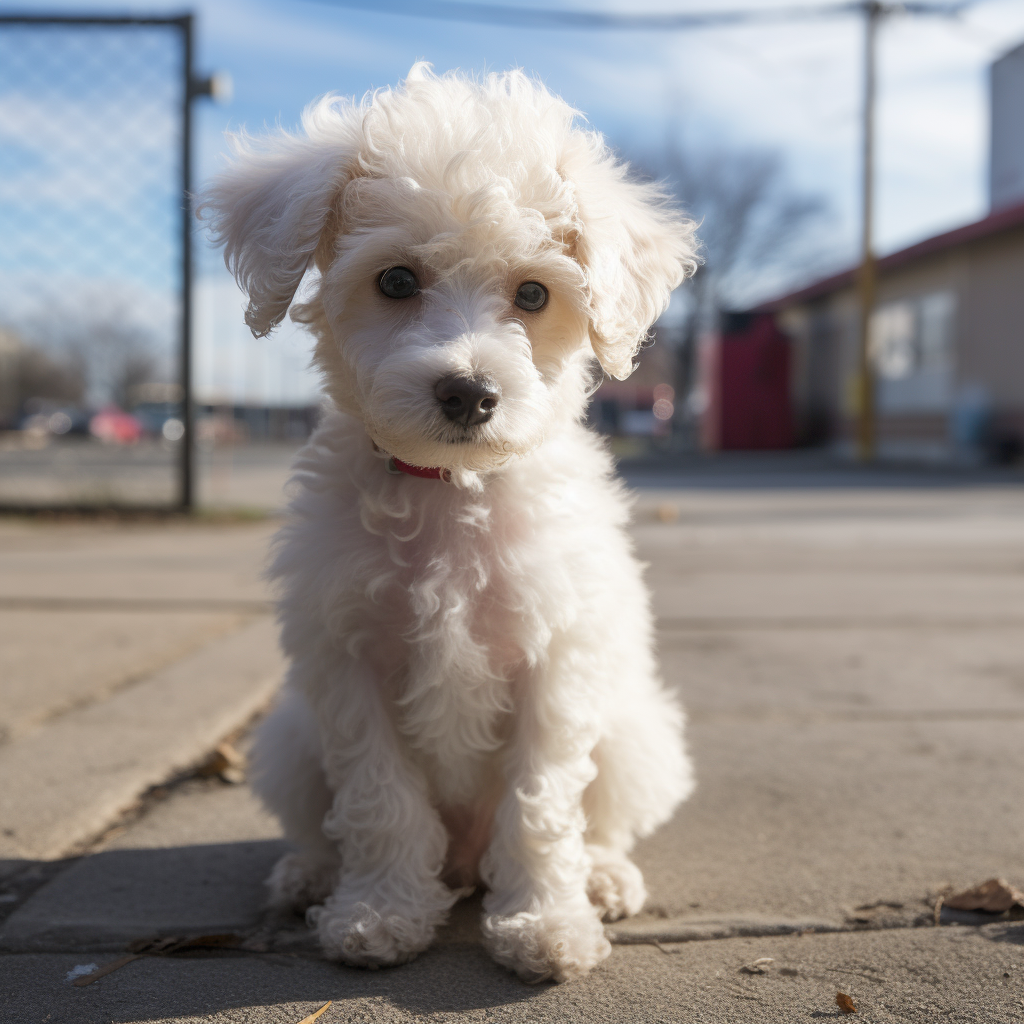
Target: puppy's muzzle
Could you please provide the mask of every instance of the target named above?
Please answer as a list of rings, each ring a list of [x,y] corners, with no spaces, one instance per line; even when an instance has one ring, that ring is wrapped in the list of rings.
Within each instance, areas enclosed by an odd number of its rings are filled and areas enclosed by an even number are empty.
[[[439,380],[435,386],[435,394],[448,421],[466,426],[473,426],[485,423],[491,418],[500,398],[500,390],[494,383],[486,378],[456,374],[449,374]]]

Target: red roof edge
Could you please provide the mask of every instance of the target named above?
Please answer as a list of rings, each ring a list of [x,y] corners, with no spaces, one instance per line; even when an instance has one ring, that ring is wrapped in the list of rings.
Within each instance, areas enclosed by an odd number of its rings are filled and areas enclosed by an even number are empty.
[[[876,265],[881,274],[924,257],[1024,225],[1024,202],[996,211],[983,219],[932,237],[878,259]],[[853,285],[858,268],[854,267],[818,281],[801,289],[758,305],[752,312],[777,312],[787,307],[812,301]]]

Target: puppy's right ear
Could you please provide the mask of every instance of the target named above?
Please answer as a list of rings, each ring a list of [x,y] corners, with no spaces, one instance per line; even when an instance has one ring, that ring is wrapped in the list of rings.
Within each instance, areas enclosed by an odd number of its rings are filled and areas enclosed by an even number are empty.
[[[338,193],[350,176],[357,147],[353,120],[335,98],[329,97],[303,112],[303,134],[281,132],[260,139],[242,134],[233,137],[234,161],[200,193],[196,214],[209,222],[213,240],[225,248],[225,263],[249,298],[245,321],[257,338],[269,334],[285,316],[332,213]]]

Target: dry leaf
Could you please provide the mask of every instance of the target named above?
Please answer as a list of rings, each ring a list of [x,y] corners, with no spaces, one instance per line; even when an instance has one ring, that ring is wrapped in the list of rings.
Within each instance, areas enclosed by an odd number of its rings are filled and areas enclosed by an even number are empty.
[[[851,997],[847,994],[841,991],[836,993],[835,1001],[840,1010],[844,1014],[858,1013],[856,1005]]]
[[[761,957],[748,964],[741,967],[741,971],[750,974],[763,974],[767,973],[768,967],[774,962],[774,958],[768,957]]]
[[[331,1005],[332,1001],[328,1001],[318,1010],[312,1014],[304,1018],[297,1024],[313,1024]]]
[[[957,894],[945,898],[944,906],[963,911],[981,911],[998,914],[1009,910],[1015,906],[1024,908],[1024,894],[1012,886],[1005,879],[995,878],[982,883]]]
[[[211,755],[197,768],[197,774],[203,777],[220,776],[223,781],[237,784],[244,781],[244,770],[245,758],[230,743],[224,742],[217,746]]]

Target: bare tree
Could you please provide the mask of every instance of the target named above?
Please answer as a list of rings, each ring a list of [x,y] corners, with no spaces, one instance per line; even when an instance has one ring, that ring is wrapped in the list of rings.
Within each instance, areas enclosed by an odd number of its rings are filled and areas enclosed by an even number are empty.
[[[156,367],[149,339],[143,331],[126,319],[102,317],[91,321],[80,322],[67,339],[67,348],[79,354],[88,366],[89,390],[94,401],[111,403],[121,408],[130,406],[132,390],[139,384],[151,380]]]
[[[25,347],[19,354],[18,367],[18,389],[22,401],[32,398],[38,398],[75,403],[81,399],[84,389],[84,369],[79,360],[72,358],[56,359],[49,354],[38,349]]]
[[[662,323],[657,334],[677,350],[677,392],[689,396],[696,381],[697,340],[702,332],[717,327],[724,311],[744,309],[820,273],[823,265],[839,264],[841,257],[833,241],[836,233],[830,227],[832,217],[825,198],[799,189],[789,178],[781,155],[770,148],[715,146],[701,148],[679,141],[668,144],[660,154],[636,161],[651,177],[664,180],[683,208],[700,223],[703,263],[695,276],[681,289],[682,315],[674,324]]]
[[[94,405],[112,403],[122,408],[129,407],[133,390],[140,384],[152,381],[159,371],[152,338],[149,332],[132,319],[128,310],[115,304],[91,308],[69,303],[65,306],[51,309],[28,324],[25,333],[56,360],[75,364],[83,368],[85,380],[85,400]]]
[[[657,160],[647,162],[648,169],[665,180],[688,212],[699,220],[705,262],[692,283],[692,307],[702,326],[709,326],[720,309],[745,307],[813,271],[831,249],[828,205],[823,197],[800,190],[791,183],[779,152],[764,148],[729,148],[721,145],[703,150],[673,142]]]
[[[156,361],[150,351],[137,345],[119,353],[120,358],[113,368],[109,391],[113,403],[121,409],[131,409],[136,403],[139,386],[153,382],[156,375]]]
[[[85,386],[85,372],[81,362],[65,353],[56,355],[26,344],[12,331],[0,329],[0,428],[14,426],[33,401],[77,404],[81,400]]]

